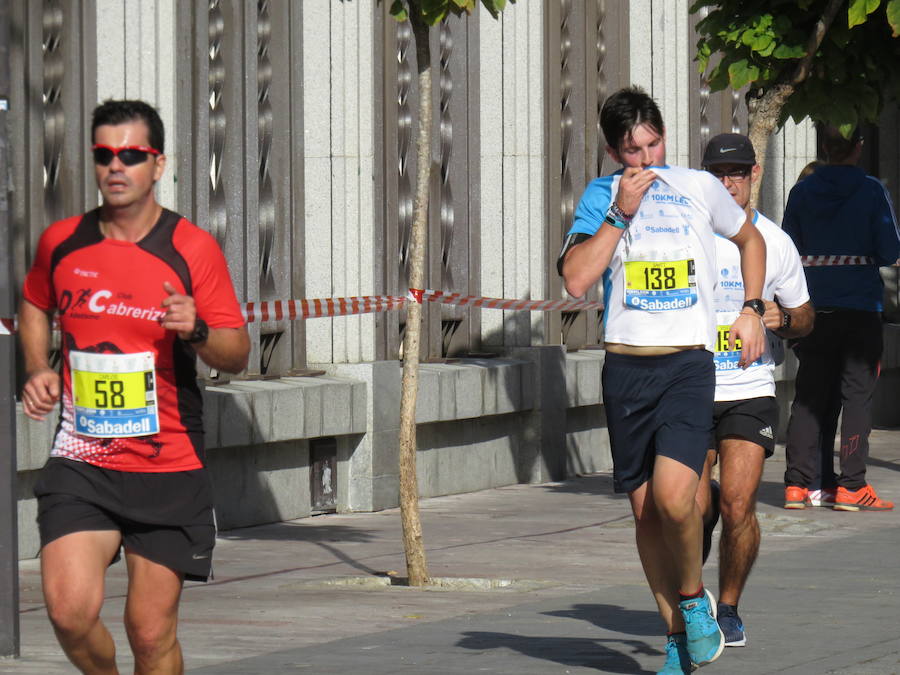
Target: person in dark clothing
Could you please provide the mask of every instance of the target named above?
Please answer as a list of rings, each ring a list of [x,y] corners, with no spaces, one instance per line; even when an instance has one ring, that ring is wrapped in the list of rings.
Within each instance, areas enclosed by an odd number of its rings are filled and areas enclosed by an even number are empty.
[[[796,509],[810,505],[809,488],[816,476],[821,454],[822,491],[833,491],[833,508],[847,511],[892,509],[894,503],[880,499],[865,477],[871,421],[871,406],[882,350],[883,284],[878,267],[894,264],[900,254],[900,238],[893,206],[883,184],[857,167],[864,141],[857,131],[847,140],[834,127],[821,127],[820,136],[827,163],[792,188],[783,218],[783,229],[792,237],[804,262],[810,296],[816,310],[815,329],[794,347],[800,363],[788,430],[785,481],[785,508]],[[833,435],[841,412],[840,475],[833,475]]]

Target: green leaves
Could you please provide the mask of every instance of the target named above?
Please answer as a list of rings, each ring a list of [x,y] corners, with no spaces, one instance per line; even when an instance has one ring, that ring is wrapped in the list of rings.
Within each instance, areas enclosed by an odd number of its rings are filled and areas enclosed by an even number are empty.
[[[887,5],[886,10],[886,14],[888,22],[892,30],[892,37],[896,38],[900,36],[900,0],[890,0]]]
[[[742,59],[732,63],[728,67],[728,76],[731,87],[736,90],[740,89],[752,82],[754,82],[759,78],[760,71],[757,66],[749,64],[746,59]]]
[[[460,15],[464,13],[469,14],[475,11],[477,0],[393,0],[390,10],[391,15],[399,21],[407,21],[410,12],[414,12],[419,16],[429,25],[435,25],[451,14]],[[496,19],[505,8],[508,1],[514,4],[515,0],[481,0],[482,6]]]
[[[851,0],[848,12],[848,26],[852,28],[858,25],[865,23],[869,15],[877,9],[880,4],[880,0]]]
[[[876,121],[886,100],[900,100],[900,47],[900,0],[845,0],[813,57],[804,80],[796,84],[781,112],[780,123],[789,118],[799,121],[807,117],[847,127],[863,121]],[[805,56],[808,43],[831,0],[694,0],[691,7],[692,13],[706,7],[709,14],[698,22],[697,63],[713,91],[730,87],[736,90],[749,86],[758,96],[793,81],[798,72],[798,65]]]

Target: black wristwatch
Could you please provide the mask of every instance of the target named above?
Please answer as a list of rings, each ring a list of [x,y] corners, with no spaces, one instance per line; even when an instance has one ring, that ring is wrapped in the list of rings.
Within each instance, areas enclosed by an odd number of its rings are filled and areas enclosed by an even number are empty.
[[[189,338],[184,341],[190,344],[196,344],[204,342],[208,339],[209,333],[209,328],[207,324],[203,319],[196,317],[194,329]]]
[[[786,331],[790,329],[792,320],[791,314],[782,309],[782,319],[779,331]]]
[[[760,316],[758,317],[763,317],[765,313],[766,308],[765,303],[762,299],[754,299],[748,300],[743,303],[742,308],[750,308]]]

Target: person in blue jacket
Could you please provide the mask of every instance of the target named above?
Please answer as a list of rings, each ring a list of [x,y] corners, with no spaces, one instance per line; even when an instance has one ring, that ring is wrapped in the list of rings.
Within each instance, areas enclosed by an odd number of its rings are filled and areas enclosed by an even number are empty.
[[[811,505],[809,491],[821,461],[822,491],[833,495],[834,509],[848,511],[893,509],[893,503],[880,498],[866,480],[866,464],[871,423],[871,407],[883,345],[882,330],[883,284],[878,267],[895,264],[900,253],[896,216],[887,192],[881,182],[857,167],[864,142],[857,129],[848,140],[834,127],[821,126],[819,132],[826,164],[793,186],[785,209],[783,227],[795,243],[804,262],[810,296],[817,313],[813,331],[795,345],[799,363],[786,447],[785,508],[798,509]],[[833,475],[833,440],[841,412],[840,475]]]

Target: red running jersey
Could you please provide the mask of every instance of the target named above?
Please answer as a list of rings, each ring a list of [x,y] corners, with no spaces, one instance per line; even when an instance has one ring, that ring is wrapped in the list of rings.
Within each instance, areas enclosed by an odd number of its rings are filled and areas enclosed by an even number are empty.
[[[24,283],[24,298],[42,310],[57,312],[61,333],[63,390],[60,421],[51,454],[114,470],[138,472],[171,472],[193,470],[204,466],[202,398],[196,379],[196,356],[191,346],[178,339],[175,332],[161,328],[162,302],[167,296],[162,283],[167,280],[181,293],[194,297],[198,316],[212,328],[237,328],[245,325],[223,255],[214,238],[179,215],[164,209],[158,222],[141,241],[134,243],[105,238],[99,228],[99,209],[51,224],[41,236],[35,260]],[[103,355],[142,355],[152,363],[147,374],[148,404],[153,397],[153,433],[104,420],[99,432],[85,426],[88,415],[76,418],[71,353],[79,362],[94,363]],[[93,385],[104,400],[98,415],[117,415],[116,400],[124,408],[125,395],[102,375],[83,374],[76,365],[78,393]],[[134,433],[113,434],[121,428]],[[155,367],[155,382],[149,377]],[[126,359],[118,356],[104,360]]]

